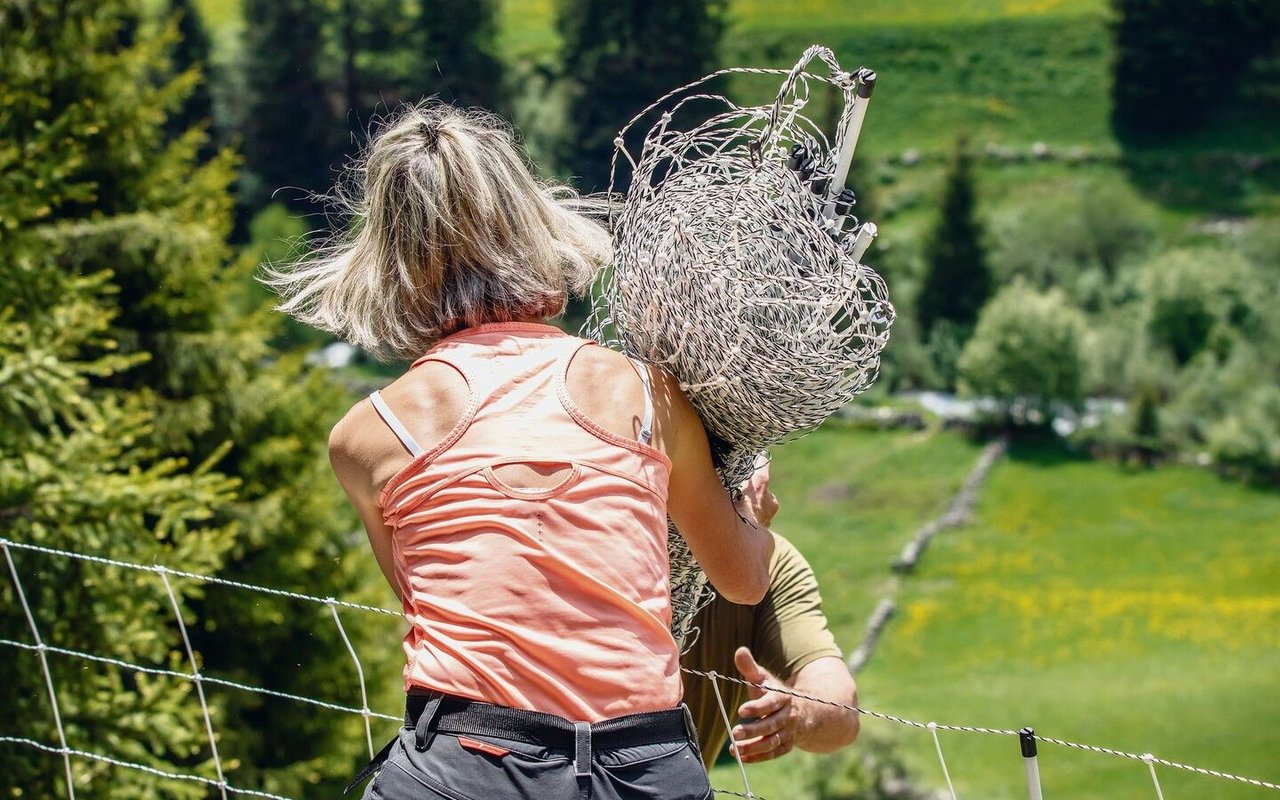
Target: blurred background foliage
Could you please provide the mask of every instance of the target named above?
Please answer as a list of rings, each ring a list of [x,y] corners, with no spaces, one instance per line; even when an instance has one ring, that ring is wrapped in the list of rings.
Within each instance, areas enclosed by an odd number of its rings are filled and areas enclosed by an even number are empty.
[[[349,403],[400,370],[360,355],[339,370],[317,368],[311,355],[329,340],[270,313],[270,298],[253,277],[260,262],[285,260],[345,220],[329,217],[325,194],[381,116],[428,95],[510,117],[540,173],[598,191],[608,184],[610,145],[620,126],[661,93],[725,65],[789,66],[808,43],[829,44],[849,68],[868,63],[882,76],[850,182],[882,234],[867,259],[888,278],[899,315],[878,386],[862,402],[908,408],[916,391],[958,393],[982,400],[972,431],[1013,430],[1016,456],[978,516],[981,537],[1019,528],[1018,497],[1067,480],[1076,506],[1123,486],[1097,513],[1138,514],[1157,498],[1200,498],[1165,526],[1180,547],[1196,547],[1208,528],[1224,554],[1247,538],[1278,544],[1255,526],[1280,479],[1280,4],[1258,0],[795,0],[59,0],[12,0],[0,10],[0,524],[8,538],[385,605],[391,601],[323,459],[327,429]],[[923,433],[875,433],[838,424],[779,453],[778,482],[799,540],[819,569],[841,640],[854,640],[892,542],[940,508],[978,445],[933,423]],[[176,587],[207,670],[248,683],[355,706],[359,687],[331,619],[314,608],[181,581]],[[43,635],[62,646],[155,666],[185,670],[173,620],[155,577],[14,552]],[[214,775],[190,685],[51,658],[72,745],[167,770]],[[232,783],[295,796],[333,795],[361,757],[361,721],[242,693],[214,692],[211,709]],[[800,763],[813,779],[779,785],[817,797],[915,797],[919,752],[880,740],[836,767]],[[31,738],[56,741],[34,655],[0,658],[0,704]],[[205,797],[204,788],[88,763],[77,765],[82,797]],[[5,797],[64,795],[60,760],[9,745],[0,749]],[[350,626],[383,710],[397,707],[395,624]],[[905,676],[916,641],[938,618],[932,589],[920,589],[891,666]],[[738,76],[715,87],[748,104],[770,100],[777,80]],[[11,583],[2,585],[4,638],[30,638]],[[937,587],[963,578],[977,554],[957,549],[940,569]],[[853,527],[883,539],[834,549],[839,529]],[[835,97],[815,97],[815,115],[829,124],[839,112]],[[1205,482],[1204,467],[1255,489]],[[1266,601],[1251,619],[1276,620]]]

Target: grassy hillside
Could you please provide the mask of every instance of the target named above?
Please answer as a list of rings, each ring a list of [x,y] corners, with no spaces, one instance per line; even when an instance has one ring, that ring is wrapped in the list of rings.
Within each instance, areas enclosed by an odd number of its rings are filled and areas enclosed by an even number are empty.
[[[906,586],[904,613],[864,680],[866,703],[923,719],[1005,727],[1032,724],[1047,735],[1143,753],[1275,781],[1280,747],[1280,640],[1280,496],[1225,483],[1206,472],[1185,468],[1130,473],[1108,464],[1072,459],[1054,448],[1021,448],[993,473],[973,528],[941,539],[921,574]],[[1047,795],[1081,798],[1146,795],[1151,781],[1141,763],[1048,748],[1043,760]],[[1014,744],[954,734],[946,744],[960,792],[992,798],[1022,796]],[[1258,790],[1162,769],[1162,782],[1169,797],[1256,798]],[[937,773],[930,744],[916,736],[910,748],[924,775]]]
[[[733,0],[729,5],[730,27],[722,46],[721,64],[790,67],[808,44],[828,44],[849,69],[864,63],[879,70],[880,85],[860,143],[860,154],[887,164],[912,149],[926,159],[915,175],[934,179],[937,165],[958,136],[1027,153],[1036,142],[1047,144],[1060,160],[1054,164],[1061,174],[1081,160],[1103,161],[1107,169],[1134,181],[1152,200],[1192,213],[1239,215],[1280,208],[1280,140],[1269,117],[1228,95],[1213,124],[1153,148],[1124,151],[1110,131],[1109,66],[1111,59],[1106,0],[915,0],[906,4],[889,0],[800,0],[780,4],[766,0]],[[500,51],[506,59],[553,61],[559,42],[554,30],[555,0],[506,0],[501,7]],[[208,23],[225,47],[239,24],[240,0],[198,0]],[[739,101],[765,104],[778,89],[775,78],[742,78],[732,88]],[[986,168],[1015,172],[1014,182],[1021,181],[1022,163],[993,161]],[[814,113],[823,117],[824,102],[819,97]]]
[[[909,24],[934,24],[965,20],[969,21],[1010,17],[1056,16],[1061,17],[1101,13],[1106,7],[1105,0],[961,0],[957,2],[942,0],[916,0],[906,3],[889,0],[790,0],[783,2],[768,0],[729,0],[730,38],[741,33],[764,30],[798,30],[817,32],[861,26]],[[559,43],[554,31],[555,0],[506,0],[502,5],[504,25],[501,43],[508,52],[517,55],[540,54],[554,49]],[[205,0],[210,3],[231,2],[235,0]]]
[[[1110,145],[1107,123],[1107,67],[1109,56],[1102,0],[919,0],[909,3],[880,0],[854,3],[849,0],[803,0],[781,3],[764,0],[736,0],[730,3],[730,24],[721,59],[725,65],[790,66],[809,43],[828,44],[850,68],[865,63],[881,70],[881,91],[863,144],[869,154],[896,154],[909,147],[936,149],[949,145],[957,131],[967,131],[975,140]],[[506,0],[501,7],[500,52],[507,58],[551,58],[560,44],[554,30],[555,0]],[[209,27],[225,34],[240,22],[239,0],[199,0]],[[748,96],[775,91],[777,81],[738,87]]]
[[[1276,781],[1280,744],[1280,639],[1280,496],[1225,483],[1205,471],[1176,467],[1133,473],[1110,464],[1075,459],[1055,447],[1021,447],[992,472],[973,526],[938,537],[918,573],[901,584],[901,610],[859,683],[864,706],[922,721],[1007,728],[1031,725],[1043,734]],[[1040,762],[1046,796],[1096,798],[1152,796],[1151,778],[1142,763],[1044,745]],[[1025,798],[1016,741],[1009,738],[943,732],[942,745],[960,797]],[[786,521],[816,568],[832,615],[864,590],[850,586],[847,570],[848,541],[808,530],[823,515],[802,508]],[[857,494],[863,478],[849,468],[842,434],[823,432],[807,441],[802,479],[846,480]],[[915,775],[935,787],[944,783],[928,732],[868,719],[867,735],[897,739]],[[1257,798],[1259,789],[1161,767],[1160,780],[1168,797]],[[771,765],[752,769],[753,789],[768,797],[795,797],[796,769]],[[874,507],[913,507],[915,477],[907,477],[900,497],[868,497]],[[872,583],[889,580],[879,553],[859,580]],[[906,434],[880,434],[874,449],[889,451],[913,438]],[[950,450],[945,438],[929,437],[932,444],[914,452],[932,466],[933,447]],[[733,769],[719,769],[715,781],[723,789],[739,785]],[[908,528],[876,533],[897,542]],[[779,458],[779,481],[794,465]],[[840,625],[842,640],[850,641],[847,624]]]
[[[1101,0],[1050,0],[1019,2],[988,0],[853,3],[816,0],[789,3],[741,0],[730,4],[731,26],[721,59],[725,65],[790,67],[808,44],[828,44],[850,69],[864,63],[881,70],[881,87],[863,144],[870,154],[898,153],[909,147],[935,148],[948,146],[959,129],[980,140],[1108,145],[1106,93],[1109,53]],[[554,3],[549,0],[510,0],[504,4],[503,49],[509,55],[550,54],[558,45],[553,28]],[[775,78],[739,84],[738,90],[749,98],[777,90]]]
[[[927,432],[911,433],[864,431],[833,419],[816,434],[776,449],[773,464],[773,483],[781,505],[775,528],[808,554],[824,579],[825,610],[839,640],[851,651],[880,597],[890,590],[893,580],[886,567],[915,529],[941,511],[963,481],[982,446],[954,433]]]
[[[729,40],[729,63],[760,64],[760,52],[772,66],[790,66],[809,43],[822,43],[832,48],[847,69],[864,63],[878,70],[880,79],[860,146],[867,155],[897,155],[910,148],[932,151],[947,149],[960,133],[977,142],[1076,145],[1115,150],[1108,126],[1109,45],[1103,21],[1097,15],[1066,18],[1040,17],[924,24],[848,25],[823,29],[753,28]],[[776,92],[775,79],[759,88]]]

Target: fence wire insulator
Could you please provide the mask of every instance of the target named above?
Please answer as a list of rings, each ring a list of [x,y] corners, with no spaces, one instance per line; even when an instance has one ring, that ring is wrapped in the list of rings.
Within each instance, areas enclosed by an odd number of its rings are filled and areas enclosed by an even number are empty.
[[[1029,800],[1043,800],[1042,790],[1038,766],[1038,757],[1037,738],[1032,728],[1024,727],[1018,732],[1021,753],[1024,763]]]

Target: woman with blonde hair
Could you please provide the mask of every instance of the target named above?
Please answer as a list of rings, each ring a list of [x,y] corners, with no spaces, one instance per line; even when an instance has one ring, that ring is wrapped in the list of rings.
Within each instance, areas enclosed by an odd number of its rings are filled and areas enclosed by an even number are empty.
[[[678,525],[715,588],[732,602],[756,603],[766,591],[772,540],[765,527],[775,507],[766,486],[754,485],[735,509],[714,471],[704,428],[673,377],[547,325],[610,258],[610,239],[569,190],[542,185],[531,175],[508,129],[493,117],[432,103],[402,109],[377,132],[355,171],[359,188],[348,201],[354,225],[330,246],[266,278],[283,295],[282,310],[373,352],[417,360],[403,376],[353,407],[331,432],[330,452],[335,474],[363,520],[376,560],[401,601],[411,627],[405,639],[406,726],[358,778],[381,767],[365,798],[709,798],[711,793],[682,700],[677,648],[671,634],[666,542],[667,515]]]

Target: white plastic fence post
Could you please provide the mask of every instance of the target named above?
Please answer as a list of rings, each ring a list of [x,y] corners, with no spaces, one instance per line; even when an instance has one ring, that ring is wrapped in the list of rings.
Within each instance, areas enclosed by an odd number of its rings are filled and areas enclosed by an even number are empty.
[[[832,180],[828,190],[833,197],[845,188],[848,173],[877,77],[875,72],[863,66],[853,76],[856,81],[855,97],[852,111],[845,129]]]
[[[1021,751],[1024,761],[1029,796],[1030,800],[1043,800],[1038,766],[1037,751],[1037,744],[1033,728],[1025,727],[1019,731]]]

